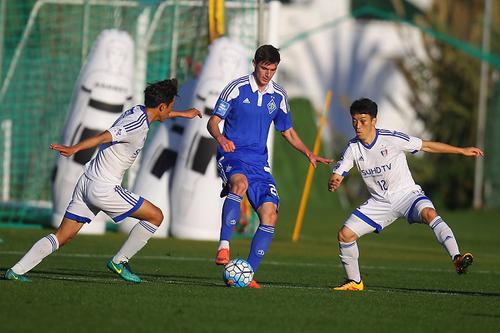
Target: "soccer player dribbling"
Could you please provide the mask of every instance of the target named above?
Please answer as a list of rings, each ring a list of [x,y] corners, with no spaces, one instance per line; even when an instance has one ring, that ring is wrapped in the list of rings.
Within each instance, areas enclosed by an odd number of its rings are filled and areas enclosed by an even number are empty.
[[[119,222],[130,216],[139,220],[118,252],[107,263],[107,268],[128,282],[141,283],[141,278],[132,272],[128,263],[133,256],[144,247],[162,222],[163,214],[161,210],[146,199],[123,188],[121,184],[125,172],[132,165],[143,146],[151,124],[156,121],[163,122],[170,118],[181,117],[188,118],[201,117],[200,111],[194,108],[182,111],[172,111],[177,93],[177,82],[174,78],[149,84],[144,91],[145,105],[138,105],[124,112],[109,129],[95,136],[84,140],[73,146],[65,146],[51,143],[50,148],[59,152],[63,156],[68,157],[82,150],[99,146],[98,154],[86,164],[84,171],[77,183],[63,219],[57,230],[37,241],[27,253],[11,268],[5,274],[5,279],[26,282],[31,280],[25,275],[46,257],[71,240],[79,231],[85,223],[90,223],[98,212],[102,211],[112,218],[114,222]]]
[[[361,277],[358,262],[359,254],[357,240],[363,235],[373,232],[378,233],[398,218],[405,217],[409,223],[426,223],[434,233],[437,240],[445,249],[449,255],[458,274],[464,274],[473,261],[473,256],[469,253],[461,254],[453,232],[443,219],[437,213],[431,200],[425,195],[420,186],[415,183],[410,172],[404,152],[414,153],[420,151],[435,153],[461,154],[466,156],[481,157],[485,155],[479,148],[473,147],[462,148],[438,142],[426,141],[400,132],[375,128],[378,109],[376,103],[365,97],[352,103],[350,110],[353,127],[357,136],[349,141],[328,182],[328,191],[334,191],[339,188],[344,177],[355,163],[371,196],[367,201],[353,211],[338,233],[339,249],[339,256],[346,274],[346,282],[333,289],[357,291],[365,289]]]
[[[316,167],[316,163],[330,164],[331,160],[313,154],[304,144],[292,126],[287,94],[283,88],[272,80],[280,61],[279,50],[271,45],[263,45],[256,50],[253,61],[254,70],[252,74],[241,77],[229,83],[221,93],[207,126],[208,131],[218,142],[218,170],[224,186],[221,196],[227,196],[223,204],[220,240],[215,261],[217,265],[226,265],[230,259],[230,241],[233,229],[240,217],[240,204],[245,193],[253,208],[259,216],[260,224],[252,240],[249,256],[247,260],[256,272],[268,248],[273,236],[277,220],[279,199],[275,181],[270,171],[266,144],[271,122],[289,144],[307,157],[310,163]],[[261,288],[256,281],[252,280],[248,287],[253,288]],[[224,119],[224,128],[222,134],[217,126]]]

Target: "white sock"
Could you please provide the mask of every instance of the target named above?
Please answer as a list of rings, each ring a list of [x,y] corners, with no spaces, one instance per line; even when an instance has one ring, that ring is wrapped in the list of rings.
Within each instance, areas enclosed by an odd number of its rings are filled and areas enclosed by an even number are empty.
[[[340,255],[339,253],[340,259],[345,271],[347,278],[360,283],[361,279],[358,262],[359,254],[358,247],[356,241],[347,243],[339,242]]]
[[[228,249],[230,248],[229,244],[229,241],[225,240],[221,240],[219,244],[218,251],[224,248]]]
[[[434,219],[433,219],[429,225],[433,231],[435,235],[437,240],[446,250],[452,259],[457,255],[460,254],[457,242],[452,231],[448,225],[444,221],[439,215]]]
[[[59,248],[59,243],[57,239],[54,234],[49,234],[36,242],[26,254],[11,268],[13,272],[17,274],[22,275],[26,273],[32,269],[42,261],[46,257],[55,251]]]
[[[158,227],[146,221],[140,220],[132,229],[129,234],[128,238],[117,253],[112,260],[116,265],[122,262],[127,262],[140,250],[145,246],[150,238],[151,238]]]

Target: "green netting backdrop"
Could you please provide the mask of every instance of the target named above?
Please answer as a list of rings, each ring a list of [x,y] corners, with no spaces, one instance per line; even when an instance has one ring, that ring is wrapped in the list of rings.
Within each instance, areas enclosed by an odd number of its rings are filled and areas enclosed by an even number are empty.
[[[191,63],[201,63],[207,51],[208,42],[208,1],[150,1],[51,0],[39,1],[0,0],[0,161],[0,223],[23,223],[36,222],[48,218],[51,212],[51,178],[56,156],[48,148],[49,144],[60,140],[66,115],[69,110],[73,92],[81,67],[97,36],[105,29],[113,28],[126,31],[138,42],[138,20],[145,10],[149,10],[148,28],[151,32],[151,39],[147,47],[147,60],[146,81],[150,82],[168,77],[174,73],[181,83],[193,76]],[[226,0],[225,15],[228,35],[239,39],[248,47],[253,49],[257,42],[257,0]]]

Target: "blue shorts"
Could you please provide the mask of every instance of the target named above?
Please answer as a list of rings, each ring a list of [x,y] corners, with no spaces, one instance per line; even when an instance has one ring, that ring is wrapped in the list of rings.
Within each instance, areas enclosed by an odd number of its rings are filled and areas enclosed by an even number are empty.
[[[247,198],[252,206],[256,211],[264,202],[271,202],[275,204],[279,207],[279,197],[276,186],[275,180],[270,172],[270,168],[268,164],[264,164],[260,165],[256,164],[249,164],[234,158],[228,158],[223,156],[218,159],[217,167],[219,175],[223,182],[223,186],[229,186],[229,179],[236,174],[241,174],[245,175],[248,181]]]

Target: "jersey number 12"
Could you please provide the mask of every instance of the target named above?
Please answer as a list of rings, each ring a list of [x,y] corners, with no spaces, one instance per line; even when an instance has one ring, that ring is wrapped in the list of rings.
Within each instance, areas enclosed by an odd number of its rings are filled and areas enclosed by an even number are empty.
[[[380,187],[382,191],[386,191],[388,190],[388,186],[385,180],[379,180],[381,181],[377,181],[377,183]]]

